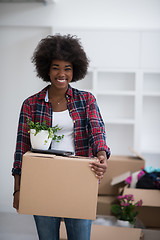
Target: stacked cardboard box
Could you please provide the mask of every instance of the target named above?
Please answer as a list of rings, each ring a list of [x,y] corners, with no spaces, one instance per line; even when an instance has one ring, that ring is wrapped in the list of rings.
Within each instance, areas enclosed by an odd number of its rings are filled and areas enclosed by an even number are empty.
[[[110,159],[108,161],[108,166],[107,171],[104,175],[104,177],[101,182],[99,186],[98,195],[97,211],[97,215],[109,215],[111,214],[110,209],[110,205],[116,201],[116,198],[118,194],[121,187],[124,187],[124,182],[119,182],[119,184],[113,185],[111,185],[111,183],[114,178],[115,177],[125,173],[126,172],[130,171],[132,173],[140,170],[144,167],[145,163],[145,162],[142,156],[134,152],[134,155],[130,156],[116,156],[112,155]]]
[[[141,229],[127,228],[118,227],[110,226],[105,226],[92,224],[91,233],[91,240],[96,240],[98,239],[103,240],[110,239],[115,240],[119,239],[128,240],[128,239],[133,240],[142,240],[145,238]],[[67,240],[67,236],[64,222],[61,223],[60,234],[60,239],[63,240]]]
[[[142,189],[132,188],[128,188],[128,186],[125,186],[123,189],[123,195],[129,194],[133,194],[135,203],[136,202],[139,201],[141,198],[143,202],[143,206],[137,209],[139,213],[138,216],[138,217],[141,221],[145,227],[150,228],[160,228],[160,223],[159,219],[160,213],[160,192],[159,190],[151,189]],[[130,171],[125,173],[118,176],[113,179],[111,184],[114,186],[123,182],[127,178],[125,177],[131,175]]]
[[[160,228],[160,190],[141,189],[125,188],[123,194],[133,194],[134,196],[135,202],[141,199],[143,200],[143,204],[142,207],[138,208],[139,213],[138,216],[138,217],[143,223],[147,228]]]
[[[109,210],[111,205],[114,201],[114,195],[116,200],[118,194],[120,189],[123,190],[123,195],[128,194],[133,194],[134,196],[135,202],[141,199],[143,200],[143,206],[137,209],[139,212],[138,217],[145,227],[150,228],[160,228],[160,223],[159,219],[160,213],[160,191],[156,190],[129,188],[125,187],[125,182],[124,180],[134,172],[141,170],[145,166],[145,162],[142,156],[136,153],[136,157],[130,156],[132,157],[122,156],[112,156],[110,160],[108,160],[108,169],[102,182],[99,188],[99,196],[97,206],[97,215],[108,215],[110,214]]]
[[[115,200],[119,192],[119,187],[124,186],[123,180],[112,186],[111,183],[116,176],[121,175],[129,171],[134,172],[138,171],[145,166],[144,158],[138,155],[134,156],[112,156],[108,161],[108,170],[100,184],[98,190],[98,180],[90,169],[89,164],[90,159],[81,157],[65,157],[46,154],[40,154],[28,152],[23,157],[20,196],[20,200],[19,213],[23,214],[55,216],[88,219],[95,219],[97,215],[110,215],[110,206]],[[142,239],[142,233],[141,229],[131,229],[107,226],[100,226],[93,224],[92,226],[91,239],[106,239],[106,236],[110,236],[112,240],[119,238],[128,239],[128,235],[130,239]],[[150,209],[146,212],[153,215],[147,219],[153,223],[147,223],[147,226],[159,227],[158,220],[160,206],[159,201],[159,192],[155,191],[157,195],[154,194],[154,190],[147,190],[148,194],[141,190],[140,190],[144,204],[144,212],[140,213],[146,221],[147,220],[145,208]],[[137,193],[139,189],[125,189],[124,194],[128,193],[128,191],[136,196],[140,197]],[[62,222],[61,239],[67,239],[65,231],[63,231],[64,225]],[[149,197],[154,196],[154,199],[147,200]],[[146,193],[146,200],[145,202],[144,199]],[[97,194],[98,196],[98,204],[97,201]],[[157,220],[155,222],[155,215]]]

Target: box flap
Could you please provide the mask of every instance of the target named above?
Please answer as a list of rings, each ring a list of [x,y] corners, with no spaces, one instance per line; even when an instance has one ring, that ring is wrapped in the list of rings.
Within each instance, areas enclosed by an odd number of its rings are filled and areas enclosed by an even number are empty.
[[[119,184],[112,186],[111,187],[111,182],[113,178],[122,174],[129,171],[132,173],[139,171],[143,168],[144,168],[145,162],[143,159],[138,158],[135,156],[119,156],[111,155],[111,158],[107,160],[108,164],[108,169],[102,180],[99,186],[99,194],[102,195],[116,195],[118,192]],[[124,185],[124,182],[121,184]]]
[[[123,193],[123,195],[128,194],[133,194],[134,196],[135,202],[139,201],[141,198],[143,201],[143,206],[160,207],[160,191],[158,190],[143,189],[129,188],[125,187]]]
[[[136,152],[133,148],[129,148],[131,152],[139,158],[143,160],[144,160],[144,157],[140,154]]]
[[[112,186],[120,183],[124,181],[125,181],[125,179],[129,177],[130,175],[131,177],[131,172],[129,171],[127,172],[126,172],[120,175],[113,178],[111,182],[111,184]]]
[[[65,160],[63,159],[68,160],[66,159],[70,160],[74,160],[74,159],[82,161],[84,160],[85,161],[94,161],[97,159],[95,158],[86,157],[80,156],[63,156],[52,154],[41,153],[37,153],[29,151],[27,152],[22,156],[27,157],[33,157],[48,158],[52,158],[56,159],[58,158],[60,160]]]
[[[25,156],[30,157],[40,157],[43,158],[41,157],[46,158],[55,158],[56,155],[52,154],[37,153],[34,153],[30,151],[27,152],[22,156],[27,157]]]

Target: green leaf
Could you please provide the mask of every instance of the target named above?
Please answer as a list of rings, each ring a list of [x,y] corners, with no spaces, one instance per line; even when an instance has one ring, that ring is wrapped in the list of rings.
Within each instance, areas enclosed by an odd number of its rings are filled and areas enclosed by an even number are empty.
[[[55,135],[54,133],[56,133],[56,132],[61,130],[63,128],[59,128],[58,125],[58,123],[56,126],[52,127],[50,127],[46,125],[46,121],[44,121],[40,124],[39,122],[34,123],[32,120],[31,122],[27,116],[27,124],[30,130],[31,129],[35,129],[35,134],[33,135],[38,135],[36,134],[42,130],[48,130],[49,134],[48,138],[52,138],[52,140],[56,140],[58,137],[58,141],[62,139],[64,135],[60,136]]]

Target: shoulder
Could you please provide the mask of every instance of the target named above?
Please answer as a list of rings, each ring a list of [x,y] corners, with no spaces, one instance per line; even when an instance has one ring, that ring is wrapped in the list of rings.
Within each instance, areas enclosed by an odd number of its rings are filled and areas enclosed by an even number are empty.
[[[28,97],[23,101],[23,105],[33,105],[37,103],[39,101],[43,99],[44,101],[48,88],[48,86],[44,88],[40,91]]]
[[[88,102],[88,101],[91,102],[89,101],[93,102],[91,101],[96,101],[96,100],[95,96],[90,92],[88,91],[79,90],[75,88],[72,88],[73,94],[74,99],[78,98],[80,100],[84,100]]]

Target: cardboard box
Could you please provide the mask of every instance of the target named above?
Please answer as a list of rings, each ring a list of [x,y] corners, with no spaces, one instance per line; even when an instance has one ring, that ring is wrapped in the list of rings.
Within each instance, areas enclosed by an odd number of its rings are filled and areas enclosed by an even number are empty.
[[[115,203],[116,200],[117,202],[117,198],[114,196],[98,196],[97,209],[97,215],[111,215],[111,208],[110,210],[111,204]]]
[[[142,207],[137,208],[138,212],[139,212],[138,217],[146,227],[150,227],[159,228],[160,226],[159,215],[160,217],[160,191],[158,190],[152,189],[154,190],[146,189],[128,188],[126,185],[123,190],[123,195],[128,194],[133,194],[135,203],[136,202],[140,200],[141,198],[143,202],[143,203]],[[130,176],[131,172],[127,172],[123,174],[114,178],[112,181],[112,185],[114,185],[118,184],[126,179],[126,177]]]
[[[116,185],[112,186],[111,187],[111,182],[113,178],[128,171],[132,172],[132,173],[142,169],[145,165],[145,162],[142,156],[134,152],[134,156],[116,156],[112,155],[110,159],[108,161],[108,166],[107,171],[104,175],[104,177],[101,181],[100,185],[99,186],[99,192],[98,190],[99,195],[117,195],[120,187],[124,186],[124,182],[123,184],[122,182]]]
[[[159,228],[160,226],[160,191],[158,190],[141,189],[125,188],[123,194],[123,195],[128,194],[133,194],[134,196],[135,202],[141,199],[143,200],[143,205],[137,209],[139,211],[138,218],[142,221],[145,226],[149,228],[152,227]]]
[[[85,219],[95,219],[96,217],[97,198],[98,190],[98,180],[95,175],[91,170],[89,166],[90,158],[76,157],[65,157],[46,154],[39,154],[28,152],[23,156],[22,171],[20,193],[20,198],[19,213],[24,214],[39,215],[48,216],[63,217]]]
[[[159,240],[160,238],[160,230],[153,230],[147,229],[143,229],[144,237],[145,240]]]
[[[112,240],[122,239],[125,240],[143,240],[143,233],[141,229],[129,228],[116,227],[112,226],[108,226],[98,225],[92,224],[91,233],[91,240],[95,240],[99,239],[100,240],[107,240],[105,239]],[[63,240],[67,240],[67,236],[64,222],[61,223],[60,234],[60,239]]]
[[[119,240],[123,239],[124,240],[143,240],[143,233],[141,229],[129,228],[117,227],[111,226],[93,225],[92,224],[91,236],[91,240],[98,240],[96,239],[104,240],[108,239],[115,240],[119,239]]]

